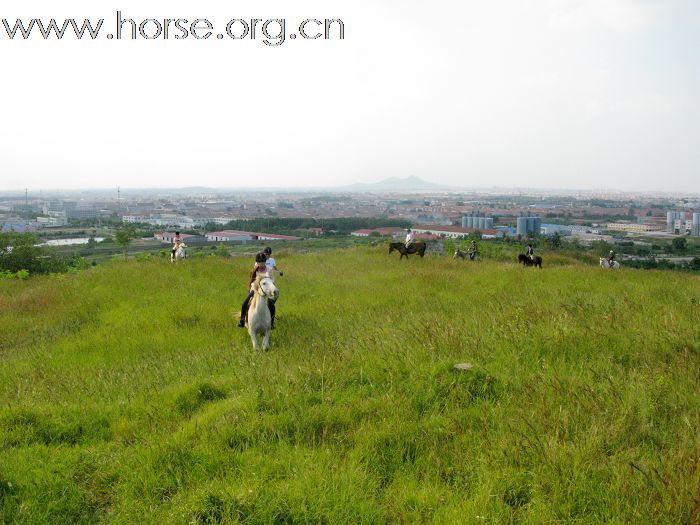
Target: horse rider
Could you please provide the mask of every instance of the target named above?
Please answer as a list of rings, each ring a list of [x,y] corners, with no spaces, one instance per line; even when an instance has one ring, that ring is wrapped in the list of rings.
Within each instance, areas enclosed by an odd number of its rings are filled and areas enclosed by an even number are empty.
[[[474,260],[476,257],[477,252],[477,248],[475,240],[472,240],[471,243],[469,254],[470,260]]]
[[[254,294],[252,286],[258,276],[270,277],[266,263],[267,257],[262,251],[255,255],[255,265],[251,273],[249,281],[249,293],[242,305],[240,318],[237,326],[242,328],[245,327],[245,323],[249,304]],[[274,302],[268,300],[268,306],[270,310],[271,318],[271,327],[274,328],[275,312],[275,307]]]
[[[613,250],[610,250],[610,251],[607,258],[608,262],[610,268],[613,268],[615,260],[615,254]]]
[[[405,248],[406,246],[407,250],[414,241],[414,238],[412,230],[408,227],[405,242]]]
[[[530,260],[534,262],[534,249],[532,245],[532,243],[528,243],[528,248],[526,254]]]
[[[266,264],[270,278],[274,281],[274,271],[278,272],[280,276],[283,276],[283,272],[276,267],[276,262],[274,258],[272,258],[272,251],[271,247],[265,247],[263,251],[267,258],[266,260]]]
[[[180,233],[181,232],[177,231],[175,233],[174,240],[173,238],[174,245],[172,249],[172,257],[175,257],[175,255],[178,249],[179,249],[183,242],[181,238]]]
[[[266,256],[266,265],[268,273],[270,278],[274,281],[274,272],[278,272],[280,276],[284,275],[282,271],[276,266],[276,262],[272,255],[272,250],[269,246],[264,248],[263,252]],[[271,329],[275,329],[275,317],[274,313],[276,309],[276,299],[268,299],[268,305],[270,309],[271,315]]]

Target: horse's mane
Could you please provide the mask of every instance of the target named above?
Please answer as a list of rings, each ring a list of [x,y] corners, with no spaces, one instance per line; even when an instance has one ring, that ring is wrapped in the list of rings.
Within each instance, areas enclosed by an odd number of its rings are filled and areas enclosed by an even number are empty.
[[[259,285],[262,280],[269,278],[271,278],[269,272],[265,272],[263,273],[258,273],[256,276],[255,282]]]

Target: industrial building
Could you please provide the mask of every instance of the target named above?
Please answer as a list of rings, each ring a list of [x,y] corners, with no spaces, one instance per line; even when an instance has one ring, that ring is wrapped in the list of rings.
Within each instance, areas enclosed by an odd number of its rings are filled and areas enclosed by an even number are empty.
[[[687,217],[686,212],[680,211],[669,211],[667,213],[666,228],[667,232],[679,235],[685,235],[700,236],[700,213],[696,212],[689,217]]]
[[[540,217],[534,217],[529,214],[526,216],[521,215],[517,218],[516,229],[516,234],[524,236],[533,235],[539,235],[541,232],[541,227],[542,225]]]
[[[471,228],[479,230],[490,230],[494,228],[494,222],[493,218],[489,217],[482,216],[476,212],[472,212],[472,213],[462,217],[461,222],[462,228]]]
[[[641,223],[624,223],[607,223],[606,228],[607,230],[614,231],[639,232],[645,232],[654,231],[658,229],[652,225]]]
[[[412,232],[419,234],[431,234],[445,237],[456,238],[464,238],[473,233],[480,232],[483,236],[483,238],[493,238],[504,235],[504,233],[498,230],[494,229],[464,228],[456,226],[430,225],[422,225],[419,227],[413,227]]]

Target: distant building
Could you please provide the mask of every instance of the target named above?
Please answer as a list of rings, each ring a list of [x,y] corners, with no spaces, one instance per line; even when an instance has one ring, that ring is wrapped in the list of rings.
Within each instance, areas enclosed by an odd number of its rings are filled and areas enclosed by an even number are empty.
[[[351,232],[350,236],[363,237],[368,237],[372,234],[374,230],[368,229],[362,229]]]
[[[72,219],[76,219],[81,220],[98,218],[99,214],[99,210],[92,206],[76,206],[75,208],[71,208],[66,210],[66,214],[67,218]]]
[[[380,227],[382,228],[368,229],[362,229],[351,232],[351,236],[363,237],[367,237],[371,235],[376,232],[377,235],[384,237],[391,237],[404,236],[406,233],[406,229],[398,227]],[[416,231],[415,227],[412,231]]]
[[[464,228],[456,226],[428,225],[421,225],[421,227],[412,228],[412,231],[419,234],[431,234],[445,237],[456,238],[460,238],[465,237],[472,233],[480,232],[485,237],[495,237],[504,235],[500,230],[492,229],[468,228]]]
[[[667,232],[674,233],[675,225],[675,220],[680,219],[685,220],[685,212],[669,211],[668,213],[667,211],[666,228]]]
[[[175,236],[175,232],[158,232],[154,234],[154,239],[164,242],[173,243]],[[195,236],[188,234],[181,234],[180,236],[182,240],[185,241]]]
[[[301,240],[301,237],[264,233],[229,230],[223,230],[225,231],[211,232],[206,234],[207,240],[211,242],[245,242],[257,240],[269,240],[292,241]]]
[[[8,232],[13,231],[19,233],[32,232],[36,231],[36,223],[32,222],[22,221],[8,221],[0,223],[0,230],[4,232]]]
[[[690,211],[686,216],[686,212],[672,211],[667,212],[666,227],[667,232],[682,235],[691,235],[696,236],[700,235],[700,213],[695,212],[690,215]]]
[[[152,214],[148,216],[140,215],[126,215],[122,216],[123,223],[139,223],[148,224],[153,226],[166,227],[174,227],[182,229],[191,229],[204,227],[207,223],[225,224],[235,219],[225,218],[198,217],[196,218],[173,214]]]
[[[608,223],[605,228],[610,231],[640,232],[647,232],[657,230],[653,225],[640,223]]]
[[[124,215],[122,218],[122,222],[125,223],[146,223],[148,220],[148,218],[144,216],[136,215]]]
[[[47,228],[64,226],[68,224],[68,221],[64,214],[64,216],[56,216],[44,217],[40,216],[36,218],[37,226]]]
[[[540,235],[550,236],[555,234],[564,235],[569,235],[572,233],[570,228],[564,225],[543,223],[545,224],[541,224]]]
[[[534,235],[539,235],[541,231],[541,217],[536,217],[530,216],[529,211],[527,216],[522,215],[517,218],[516,225],[516,233],[523,236]]]
[[[494,222],[493,219],[494,218],[482,216],[475,212],[473,213],[462,217],[461,222],[462,228],[471,228],[483,230],[489,229],[493,229]]]

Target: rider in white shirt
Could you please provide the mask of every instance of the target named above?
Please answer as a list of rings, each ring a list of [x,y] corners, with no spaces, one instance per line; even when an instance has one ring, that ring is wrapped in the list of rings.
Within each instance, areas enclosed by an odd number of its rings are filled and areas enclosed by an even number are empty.
[[[283,272],[276,266],[276,262],[274,258],[272,258],[272,250],[270,247],[266,247],[263,251],[267,257],[266,263],[267,269],[270,277],[274,282],[274,271],[278,272],[283,277]]]
[[[413,243],[414,239],[413,233],[410,228],[407,231],[407,233],[405,243],[406,248],[410,248],[408,247]]]

